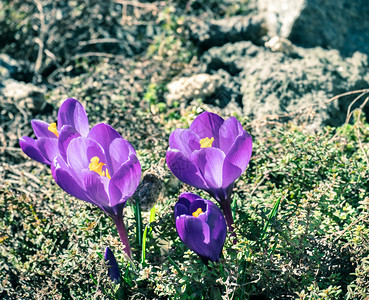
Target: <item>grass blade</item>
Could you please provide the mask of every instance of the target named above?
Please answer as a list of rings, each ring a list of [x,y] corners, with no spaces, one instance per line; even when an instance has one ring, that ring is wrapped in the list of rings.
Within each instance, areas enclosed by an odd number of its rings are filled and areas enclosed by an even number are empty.
[[[134,208],[134,212],[136,224],[136,241],[140,247],[142,244],[142,230],[143,226],[142,221],[142,217],[140,205],[138,199],[136,199]]]
[[[274,218],[276,217],[280,203],[282,199],[282,195],[281,197],[279,197],[273,207],[272,211],[271,211],[265,224],[264,225],[261,236],[261,240],[262,242],[265,238],[268,230],[270,226],[270,221]]]
[[[150,211],[150,213],[149,224],[145,226],[145,229],[143,233],[142,242],[142,249],[141,258],[141,262],[144,266],[145,263],[146,255],[146,247],[147,237],[149,234],[150,236],[152,231],[151,224],[153,221],[154,223],[155,217],[156,209],[154,205],[153,207]]]

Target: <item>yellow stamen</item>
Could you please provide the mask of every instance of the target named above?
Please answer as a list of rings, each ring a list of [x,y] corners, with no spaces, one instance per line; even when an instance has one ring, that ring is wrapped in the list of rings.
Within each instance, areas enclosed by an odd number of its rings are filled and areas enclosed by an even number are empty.
[[[103,169],[102,168],[105,164],[101,162],[99,162],[99,158],[97,156],[93,157],[92,157],[90,161],[92,162],[89,165],[89,170],[93,171],[97,173],[101,176],[105,176],[105,172],[101,170]]]
[[[203,213],[202,209],[200,208],[199,208],[194,212],[192,214],[194,217],[198,217],[201,213]]]
[[[89,165],[89,170],[97,173],[101,176],[105,176],[109,179],[111,179],[111,177],[109,173],[107,167],[105,171],[102,170],[102,169],[105,164],[99,161],[99,157],[95,156],[96,157],[92,157],[90,161],[91,162]]]
[[[111,179],[111,177],[108,171],[108,169],[106,169],[106,177],[109,179]]]
[[[53,133],[58,137],[59,137],[59,134],[57,130],[56,123],[51,123],[48,128],[49,131]]]
[[[214,137],[211,138],[211,139],[207,137],[205,138],[200,140],[200,144],[201,148],[205,148],[212,147],[212,143],[214,142]]]

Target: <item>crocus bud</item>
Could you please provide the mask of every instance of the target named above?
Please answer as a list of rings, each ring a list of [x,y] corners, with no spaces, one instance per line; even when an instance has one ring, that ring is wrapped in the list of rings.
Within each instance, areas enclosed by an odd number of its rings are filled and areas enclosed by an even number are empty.
[[[105,255],[105,261],[107,262],[108,266],[108,275],[110,278],[112,282],[119,283],[120,281],[120,274],[118,265],[113,253],[108,246],[107,248],[106,246]]]
[[[178,201],[175,206],[174,212],[177,231],[182,241],[192,250],[197,253],[203,262],[207,263],[209,260],[215,262],[219,260],[226,236],[227,232],[227,226],[222,211],[212,202],[202,198],[197,195],[190,193],[183,193],[180,196]]]

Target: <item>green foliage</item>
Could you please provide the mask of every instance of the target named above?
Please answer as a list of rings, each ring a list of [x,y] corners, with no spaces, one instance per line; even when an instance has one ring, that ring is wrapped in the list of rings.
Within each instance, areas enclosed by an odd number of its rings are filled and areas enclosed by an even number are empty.
[[[150,57],[157,57],[163,60],[169,59],[178,64],[189,63],[193,56],[195,49],[186,38],[184,27],[184,17],[179,14],[174,6],[167,6],[160,14],[157,21],[161,24],[162,32],[161,34],[156,36],[154,42],[149,46],[147,55]]]
[[[51,293],[64,297],[71,295],[77,299],[102,295],[109,298],[122,298],[219,299],[226,295],[239,299],[246,299],[252,295],[263,295],[269,298],[298,297],[302,299],[336,299],[346,297],[350,299],[366,298],[368,291],[368,265],[369,212],[367,155],[362,149],[368,149],[369,125],[365,123],[358,137],[355,125],[346,125],[338,130],[328,129],[316,134],[305,134],[297,127],[279,127],[254,138],[254,154],[249,168],[236,184],[233,200],[238,242],[234,245],[231,238],[227,238],[221,262],[207,267],[178,239],[173,218],[173,206],[179,193],[189,189],[185,187],[169,192],[162,203],[156,203],[155,218],[146,212],[142,214],[141,240],[134,240],[136,235],[134,214],[135,206],[127,207],[125,211],[134,254],[134,262],[129,263],[124,260],[118,236],[111,221],[97,209],[63,194],[53,183],[49,175],[44,178],[37,197],[14,194],[5,188],[0,199],[1,215],[1,258],[5,263],[0,267],[6,276],[1,282],[8,295],[19,292],[26,297],[28,290],[40,293]],[[112,248],[121,267],[122,281],[119,285],[113,285],[106,278],[106,269],[100,254],[106,244]],[[151,156],[142,156],[143,165],[152,160]],[[14,282],[22,273],[23,279],[18,285]],[[205,192],[199,192],[202,196],[210,198]],[[48,281],[52,284],[39,284]],[[360,137],[361,145],[357,142]]]

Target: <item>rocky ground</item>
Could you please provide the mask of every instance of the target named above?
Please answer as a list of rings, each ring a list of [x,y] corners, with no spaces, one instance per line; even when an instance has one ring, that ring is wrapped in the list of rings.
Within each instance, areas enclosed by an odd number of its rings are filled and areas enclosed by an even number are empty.
[[[30,297],[38,285],[25,275],[27,267],[17,268],[6,253],[18,248],[24,238],[23,226],[9,225],[21,219],[22,213],[14,212],[9,216],[4,208],[13,196],[18,199],[14,205],[22,205],[19,197],[24,197],[28,207],[38,207],[42,215],[50,215],[50,209],[40,205],[39,197],[45,200],[55,193],[46,167],[31,161],[20,151],[18,139],[22,136],[32,136],[31,120],[36,118],[49,122],[56,120],[57,109],[65,98],[74,97],[81,101],[89,114],[90,123],[108,122],[138,149],[145,171],[164,157],[169,133],[178,126],[183,126],[202,110],[207,109],[226,116],[237,115],[254,137],[270,148],[275,141],[267,133],[286,126],[304,134],[323,134],[328,126],[336,128],[344,124],[357,121],[352,113],[357,107],[369,118],[369,111],[366,104],[369,90],[369,38],[367,29],[369,25],[369,7],[365,0],[346,1],[300,0],[241,0],[181,1],[129,1],[69,0],[57,1],[39,0],[34,2],[16,1],[1,1],[0,6],[0,186],[4,197],[2,211],[4,233],[0,233],[0,244],[5,265],[2,270],[8,274],[1,287],[0,292],[10,299],[20,291],[25,298]],[[350,257],[360,260],[368,254],[365,250],[332,248],[328,241],[318,238],[315,246],[309,243],[308,252],[319,248],[342,276],[345,265],[352,273],[358,265],[359,271],[365,273],[366,263],[350,264]],[[268,265],[270,274],[260,281],[261,293],[249,288],[248,294],[271,298],[303,296],[302,292],[295,289],[297,283],[277,281],[275,286],[267,282],[273,271]],[[295,254],[289,257],[295,269],[280,272],[287,278],[297,277],[304,283],[312,258],[306,258],[306,262],[297,262]],[[354,152],[366,147],[366,132],[363,128],[362,136],[364,145],[354,144],[331,131],[329,141],[336,145],[340,141]],[[141,286],[137,292],[140,297],[169,297],[171,292],[153,288],[145,295]],[[178,192],[178,182],[172,180],[166,168],[164,177],[169,180],[166,193]],[[366,275],[358,275],[357,286],[368,288]],[[357,187],[357,199],[365,198],[368,186]],[[260,176],[279,182],[280,177],[271,175],[275,170]],[[259,184],[244,189],[251,195],[258,192]],[[329,270],[323,268],[322,282],[328,282]],[[344,257],[338,267],[333,263],[337,257]],[[54,282],[48,287],[44,285],[42,290],[46,296]],[[18,236],[15,242],[4,242],[12,236]],[[367,179],[367,172],[364,167],[361,178]],[[22,263],[35,253],[30,250]],[[38,243],[30,238],[30,249]],[[81,283],[88,280],[88,271],[85,279],[75,279]],[[311,295],[320,289],[311,287]],[[277,265],[282,269],[286,266],[278,261]],[[291,149],[279,143],[280,149]],[[54,201],[64,201],[60,195]],[[257,277],[252,275],[248,279],[255,281]],[[73,284],[68,282],[68,287],[73,291]],[[59,265],[55,260],[50,268]],[[241,190],[247,179],[237,188]],[[38,276],[42,277],[42,272],[37,268]],[[256,154],[255,161],[263,160]],[[329,279],[344,282],[342,278]],[[341,295],[350,289],[344,287]],[[29,292],[21,284],[29,286]],[[259,186],[265,187],[262,179]],[[48,186],[39,190],[42,184]]]

